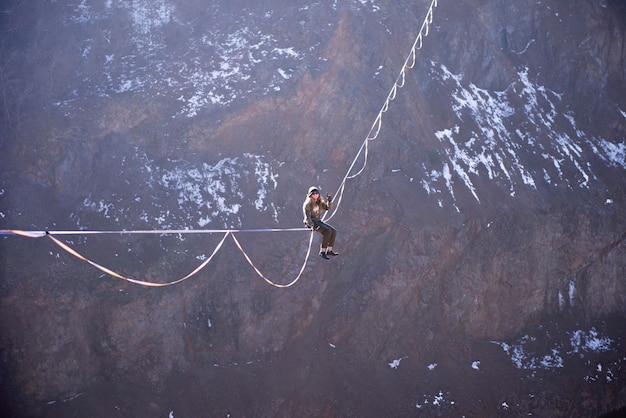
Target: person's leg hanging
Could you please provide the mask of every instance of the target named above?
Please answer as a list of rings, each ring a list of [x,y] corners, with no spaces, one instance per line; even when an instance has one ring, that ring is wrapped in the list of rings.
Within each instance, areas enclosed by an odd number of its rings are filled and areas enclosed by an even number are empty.
[[[322,235],[322,243],[320,249],[320,256],[325,259],[329,259],[328,255],[327,254],[327,249],[330,236],[330,232],[327,226],[327,225],[322,222],[318,222],[318,229],[317,229]]]
[[[335,256],[339,255],[337,252],[333,251],[333,248],[337,232],[335,228],[327,224],[323,224],[325,228],[324,233],[326,248],[326,254],[329,255]]]

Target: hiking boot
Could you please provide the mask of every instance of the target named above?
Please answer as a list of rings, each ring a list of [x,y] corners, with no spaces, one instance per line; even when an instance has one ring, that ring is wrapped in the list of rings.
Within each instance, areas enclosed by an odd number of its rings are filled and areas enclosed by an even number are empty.
[[[327,250],[327,255],[333,256],[337,256],[340,254],[333,251],[334,250],[329,250],[328,252]]]
[[[327,260],[331,259],[327,256],[327,253],[325,252],[320,252],[320,256],[325,259]]]

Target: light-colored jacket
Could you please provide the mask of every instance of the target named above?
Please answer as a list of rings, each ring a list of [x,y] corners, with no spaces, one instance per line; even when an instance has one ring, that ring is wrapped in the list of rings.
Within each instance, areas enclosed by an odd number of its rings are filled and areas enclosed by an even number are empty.
[[[303,214],[304,218],[303,220],[304,224],[308,227],[317,228],[317,223],[321,222],[322,210],[332,210],[332,201],[325,202],[320,195],[316,201],[312,202],[308,196],[303,204]]]

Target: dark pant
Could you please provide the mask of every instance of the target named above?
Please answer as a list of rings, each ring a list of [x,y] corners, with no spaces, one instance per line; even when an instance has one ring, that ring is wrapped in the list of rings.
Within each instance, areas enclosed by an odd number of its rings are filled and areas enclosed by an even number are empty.
[[[335,237],[337,232],[335,228],[321,221],[317,221],[315,224],[315,230],[319,232],[323,235],[321,248],[325,248],[334,246]]]

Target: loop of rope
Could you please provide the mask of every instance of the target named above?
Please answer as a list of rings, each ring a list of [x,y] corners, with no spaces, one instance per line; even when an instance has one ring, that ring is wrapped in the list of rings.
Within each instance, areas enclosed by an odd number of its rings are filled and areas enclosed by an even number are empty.
[[[404,68],[403,68],[400,74],[402,80],[400,84],[395,83],[394,87],[401,88],[404,86],[405,82],[405,73]],[[394,93],[394,97],[395,99],[395,95]]]
[[[257,274],[267,283],[278,288],[288,288],[295,284],[302,275],[310,256],[313,237],[313,231],[310,235],[306,256],[297,276],[290,282],[286,284],[278,284],[268,278],[256,267],[234,234],[244,232],[271,232],[304,231],[306,228],[298,228],[276,229],[268,228],[243,230],[238,229],[192,230],[187,229],[179,230],[140,230],[118,231],[36,231],[14,230],[0,230],[0,235],[15,235],[33,238],[48,237],[57,245],[70,254],[111,276],[139,285],[151,287],[163,287],[177,284],[190,278],[203,269],[213,258],[221,248],[228,236],[232,237],[233,241],[244,257]],[[151,282],[129,278],[105,267],[87,258],[56,237],[60,235],[119,234],[192,234],[209,233],[224,233],[223,237],[214,250],[211,256],[190,273],[180,279],[164,283]],[[322,216],[322,220],[330,220],[337,212],[342,202],[346,181],[360,175],[367,167],[369,152],[369,142],[377,139],[382,127],[382,114],[387,112],[391,101],[395,100],[398,89],[405,85],[406,70],[413,68],[417,60],[416,55],[423,45],[423,38],[428,36],[433,19],[433,11],[439,0],[432,0],[425,18],[408,55],[388,95],[355,157],[350,165],[335,194],[335,209],[327,219],[328,211]],[[363,153],[363,165],[356,173],[351,174],[357,162]]]
[[[374,136],[367,135],[367,139],[372,140],[377,138],[382,126],[382,114],[379,114],[375,120],[373,125],[371,129],[370,130],[370,135],[373,129],[374,130],[375,130]]]
[[[125,281],[144,286],[153,287],[162,287],[174,285],[186,280],[192,277],[206,266],[220,249],[228,236],[233,234],[230,232],[226,232],[221,240],[214,250],[210,257],[201,264],[189,274],[177,280],[165,283],[159,283],[151,282],[129,278],[92,261],[76,251],[68,245],[58,239],[51,234],[44,235],[48,237],[56,244],[70,254],[100,270],[107,274]]]
[[[310,256],[312,243],[313,239],[313,232],[311,232],[309,240],[307,252],[303,263],[298,274],[293,281],[287,284],[278,284],[274,282],[269,279],[257,268],[248,255],[244,250],[234,234],[230,234],[235,243],[238,248],[243,255],[246,260],[259,276],[266,282],[270,285],[279,288],[286,288],[290,287],[296,283],[300,278],[303,273],[307,263]]]
[[[410,69],[412,69],[414,66],[416,62],[416,51],[417,49],[414,43],[414,47],[411,50],[409,57],[412,57],[412,62],[411,64],[407,64],[405,68]],[[417,36],[421,41],[421,34]]]

